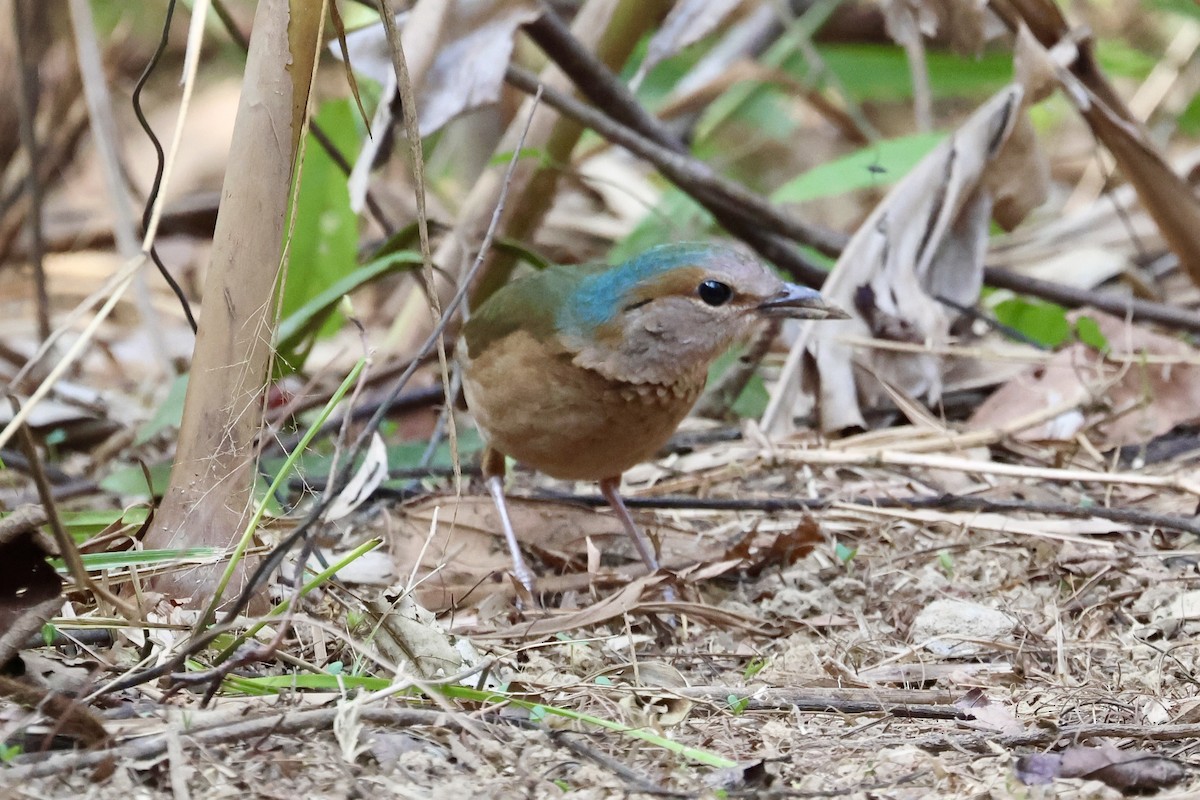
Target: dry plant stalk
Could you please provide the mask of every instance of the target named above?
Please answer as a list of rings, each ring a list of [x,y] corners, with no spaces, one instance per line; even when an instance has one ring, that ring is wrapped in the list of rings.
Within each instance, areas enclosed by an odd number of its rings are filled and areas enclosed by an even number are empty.
[[[247,522],[252,502],[254,440],[261,426],[263,389],[267,382],[275,320],[275,294],[285,260],[284,226],[322,31],[324,5],[296,4],[281,0],[264,0],[257,9],[205,289],[205,295],[171,484],[146,542],[149,547],[170,548],[201,545],[228,547]],[[155,588],[200,605],[206,603],[223,565],[206,565],[191,571],[165,575],[155,581]]]

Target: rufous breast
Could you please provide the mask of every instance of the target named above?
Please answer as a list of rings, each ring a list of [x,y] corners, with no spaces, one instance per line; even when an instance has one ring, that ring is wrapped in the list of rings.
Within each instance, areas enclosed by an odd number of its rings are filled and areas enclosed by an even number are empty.
[[[481,432],[493,448],[554,478],[578,480],[598,480],[618,476],[629,468],[656,455],[702,393],[706,377],[706,364],[687,372],[670,384],[640,383],[613,380],[573,362],[573,355],[552,340],[543,341],[523,330],[517,330],[488,345],[481,353],[471,354],[462,342],[459,356],[464,365],[464,395]]]

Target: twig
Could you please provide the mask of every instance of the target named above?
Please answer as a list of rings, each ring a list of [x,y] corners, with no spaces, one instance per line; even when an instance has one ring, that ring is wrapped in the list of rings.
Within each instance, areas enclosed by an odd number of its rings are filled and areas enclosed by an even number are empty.
[[[1200,519],[1133,509],[1098,506],[1087,507],[1065,503],[1047,503],[945,494],[937,496],[854,498],[744,498],[644,497],[625,497],[626,503],[632,508],[675,510],[750,511],[758,512],[811,511],[840,507],[931,509],[976,512],[1015,512],[1075,518],[1099,518],[1140,527],[1174,530],[1200,536]],[[601,508],[607,504],[601,496],[544,491],[533,495],[531,499],[547,499],[578,503]]]
[[[423,265],[422,275],[434,325],[437,326],[442,313],[439,296],[434,281],[433,259],[429,236],[428,216],[426,206],[423,148],[417,115],[416,97],[403,48],[402,38],[398,32],[389,0],[380,0],[380,17],[386,36],[396,75],[398,92],[401,100],[402,117],[411,152],[417,221]],[[451,396],[451,380],[445,337],[439,333],[436,344],[440,379],[446,395]],[[450,450],[455,471],[455,492],[461,492],[461,476],[457,471],[459,466],[457,429],[453,415],[448,413],[445,418]]]
[[[777,264],[805,284],[819,286],[825,278],[826,271],[801,255],[784,236],[802,241],[818,241],[820,251],[838,252],[845,242],[845,237],[830,231],[825,235],[813,234],[809,226],[799,222],[743,187],[719,176],[704,162],[656,142],[568,95],[542,84],[535,74],[511,65],[506,72],[506,80],[515,87],[529,93],[542,89],[545,102],[560,112],[655,165],[663,175],[690,194],[733,232],[741,236],[765,258]],[[749,225],[757,226],[757,233],[746,230]],[[772,229],[777,233],[764,235],[763,231]]]
[[[906,702],[922,694],[945,696],[942,692],[906,692],[902,701],[894,702],[887,699],[888,692],[867,690],[822,689],[755,689],[751,687],[685,687],[666,691],[686,698],[714,702],[724,705],[731,696],[736,697],[747,711],[796,709],[808,712],[826,712],[842,714],[886,714],[893,717],[928,719],[974,720],[969,709],[963,709],[948,703]]]
[[[88,573],[75,541],[66,530],[55,506],[51,488],[41,467],[41,461],[28,426],[22,425],[18,431],[18,441],[29,462],[33,479],[42,502],[42,507],[54,536],[59,552],[77,586],[91,591],[95,596],[108,602],[131,622],[136,622],[141,618],[138,610],[97,584]],[[9,396],[15,413],[20,409],[17,400]]]
[[[627,783],[638,793],[662,797],[685,798],[692,798],[696,796],[695,792],[674,791],[658,785],[626,765],[586,744],[581,739],[586,735],[575,731],[563,731],[551,732],[551,740],[560,744],[576,754],[590,760],[613,773]]]
[[[200,725],[180,728],[188,734],[181,740],[185,748],[192,748],[228,742],[236,742],[268,736],[275,733],[294,734],[305,730],[329,728],[340,708],[321,708],[271,715],[210,728]],[[168,748],[166,735],[141,738],[111,749],[82,752],[73,752],[44,757],[32,763],[20,763],[4,770],[5,782],[27,780],[96,766],[110,759],[119,762],[134,761],[162,756]],[[405,727],[424,725],[459,728],[458,724],[441,711],[418,709],[387,709],[366,707],[359,712],[363,720],[377,724]],[[21,756],[16,761],[24,762],[36,756]]]
[[[902,743],[930,751],[938,752],[952,749],[992,753],[996,745],[1007,748],[1050,745],[1062,740],[1078,741],[1093,738],[1127,738],[1145,741],[1175,741],[1200,738],[1200,724],[1179,724],[1143,725],[1112,723],[1096,723],[1040,728],[1014,734],[993,733],[956,735],[952,734],[939,734],[915,738],[905,737]]]
[[[29,235],[28,256],[33,268],[37,302],[38,337],[43,341],[47,340],[51,333],[47,284],[43,260],[44,253],[42,219],[44,201],[42,183],[37,169],[41,161],[35,126],[38,91],[38,63],[29,41],[35,30],[29,17],[33,4],[25,0],[17,0],[13,5],[14,37],[20,71],[20,87],[17,100],[20,138],[28,159],[25,187],[30,203],[26,219]]]
[[[121,161],[117,130],[91,6],[87,0],[71,0],[68,4],[85,100],[88,112],[89,125],[103,171],[105,183],[113,211],[112,235],[122,259],[129,259],[138,256],[140,247],[133,209],[124,181],[125,169]],[[135,299],[143,327],[148,330],[161,330],[161,320],[150,296],[145,275],[139,272],[135,279]],[[169,353],[162,337],[152,336],[151,348],[162,375],[174,374]],[[165,277],[177,293],[182,291],[171,275]],[[185,311],[189,311],[185,300],[181,299]]]
[[[1070,308],[1090,307],[1121,317],[1129,316],[1138,321],[1152,322],[1177,329],[1200,334],[1200,315],[1194,311],[1138,298],[1125,298],[1100,292],[1069,286],[1024,275],[997,267],[985,267],[984,280],[988,285],[1042,298]]]
[[[1082,469],[1071,469],[1036,467],[981,461],[958,457],[873,449],[865,452],[852,452],[781,447],[775,452],[780,459],[813,466],[849,466],[916,467],[947,470],[972,474],[984,474],[1062,482],[1075,482],[1141,486],[1172,489],[1200,496],[1200,485],[1179,476],[1162,476],[1125,472],[1105,472]]]

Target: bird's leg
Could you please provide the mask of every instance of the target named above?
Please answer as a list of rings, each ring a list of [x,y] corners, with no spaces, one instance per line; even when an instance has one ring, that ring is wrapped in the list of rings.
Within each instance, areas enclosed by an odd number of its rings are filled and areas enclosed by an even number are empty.
[[[619,493],[620,477],[616,477],[603,479],[599,483],[600,490],[605,499],[618,516],[626,532],[633,542],[641,558],[651,573],[657,572],[661,567],[653,545],[634,520]],[[664,597],[669,601],[673,601],[675,597],[673,588],[668,585],[664,591]]]
[[[484,450],[482,461],[482,469],[487,487],[496,507],[513,565],[513,572],[515,576],[528,593],[530,602],[536,602],[536,579],[526,562],[523,555],[509,516],[504,491],[505,462],[504,455],[489,447]]]

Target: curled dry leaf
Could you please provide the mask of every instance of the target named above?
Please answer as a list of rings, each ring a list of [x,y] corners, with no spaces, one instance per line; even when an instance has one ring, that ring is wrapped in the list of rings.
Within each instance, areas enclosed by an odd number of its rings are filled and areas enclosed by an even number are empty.
[[[725,554],[724,559],[735,562],[748,577],[756,578],[766,569],[780,569],[790,566],[811,552],[815,546],[824,541],[819,525],[812,517],[805,517],[790,531],[781,532],[766,543],[752,531],[742,538]]]
[[[714,31],[721,22],[745,0],[678,0],[649,43],[646,55],[631,82],[631,88],[636,89],[653,67]]]
[[[942,300],[961,306],[975,304],[981,287],[989,218],[1011,226],[1044,200],[1048,171],[1034,144],[1034,134],[1023,109],[1026,90],[1016,83],[997,93],[893,189],[855,233],[821,291],[830,301],[851,312],[851,320],[802,325],[780,383],[789,387],[792,374],[802,370],[804,386],[815,394],[819,425],[824,432],[865,426],[861,404],[873,405],[886,397],[885,382],[900,393],[936,402],[943,390],[942,357],[933,354],[871,350],[858,352],[844,340],[846,336],[938,345],[946,343],[952,318]],[[775,433],[787,432],[795,404],[785,391],[776,393],[763,418],[764,428]]]
[[[416,99],[420,136],[429,136],[459,115],[495,103],[500,96],[518,28],[540,16],[541,11],[533,0],[420,0],[411,11],[396,16]],[[383,98],[391,98],[398,89],[392,59],[381,22],[347,34],[345,43],[353,71],[383,85]],[[352,197],[356,208],[360,210],[369,172],[393,120],[392,102],[380,102],[370,127],[375,137],[367,139],[351,176]],[[335,44],[330,50],[340,59],[341,51]]]
[[[344,489],[333,501],[322,516],[323,522],[331,522],[343,519],[368,499],[388,476],[387,452],[381,436],[376,432],[372,437],[364,460]]]
[[[1016,774],[1021,781],[1029,785],[1046,784],[1060,778],[1080,778],[1100,781],[1124,792],[1140,792],[1151,791],[1178,783],[1186,774],[1185,767],[1177,761],[1139,750],[1121,750],[1106,742],[1099,747],[1071,746],[1058,753],[1025,755],[1016,762]]]
[[[969,690],[962,697],[955,701],[954,705],[971,715],[975,721],[982,724],[1003,735],[1011,735],[1021,733],[1026,726],[1015,716],[1012,706],[991,700],[982,690],[976,687]]]
[[[1057,353],[1048,363],[1035,366],[1008,382],[981,404],[969,422],[974,429],[1000,428],[1041,408],[1053,407],[1076,401],[1078,407],[1044,423],[1017,433],[1017,438],[1029,440],[1067,441],[1086,429],[1090,440],[1103,449],[1145,442],[1182,424],[1200,421],[1200,412],[1194,399],[1200,395],[1200,352],[1181,340],[1160,335],[1105,314],[1087,311],[1112,349],[1109,359],[1083,344],[1074,344]],[[1083,314],[1075,312],[1070,318],[1077,319]]]
[[[34,506],[20,508],[4,520],[0,533],[0,667],[16,655],[30,636],[36,634],[61,606],[62,579],[46,559],[55,551],[52,542],[37,529],[45,518]]]
[[[368,611],[374,622],[372,627],[376,632],[374,643],[381,653],[393,663],[410,666],[418,676],[427,679],[442,678],[459,672],[478,663],[478,656],[472,653],[464,653],[433,615],[406,594],[393,604],[378,598],[368,604]]]
[[[681,672],[666,662],[647,661],[627,665],[612,674],[613,678],[634,687],[634,691],[618,703],[639,718],[638,725],[652,724],[661,727],[668,727],[680,724],[686,719],[693,705],[692,701],[669,690],[687,687],[689,683]],[[653,691],[657,688],[669,691]]]

